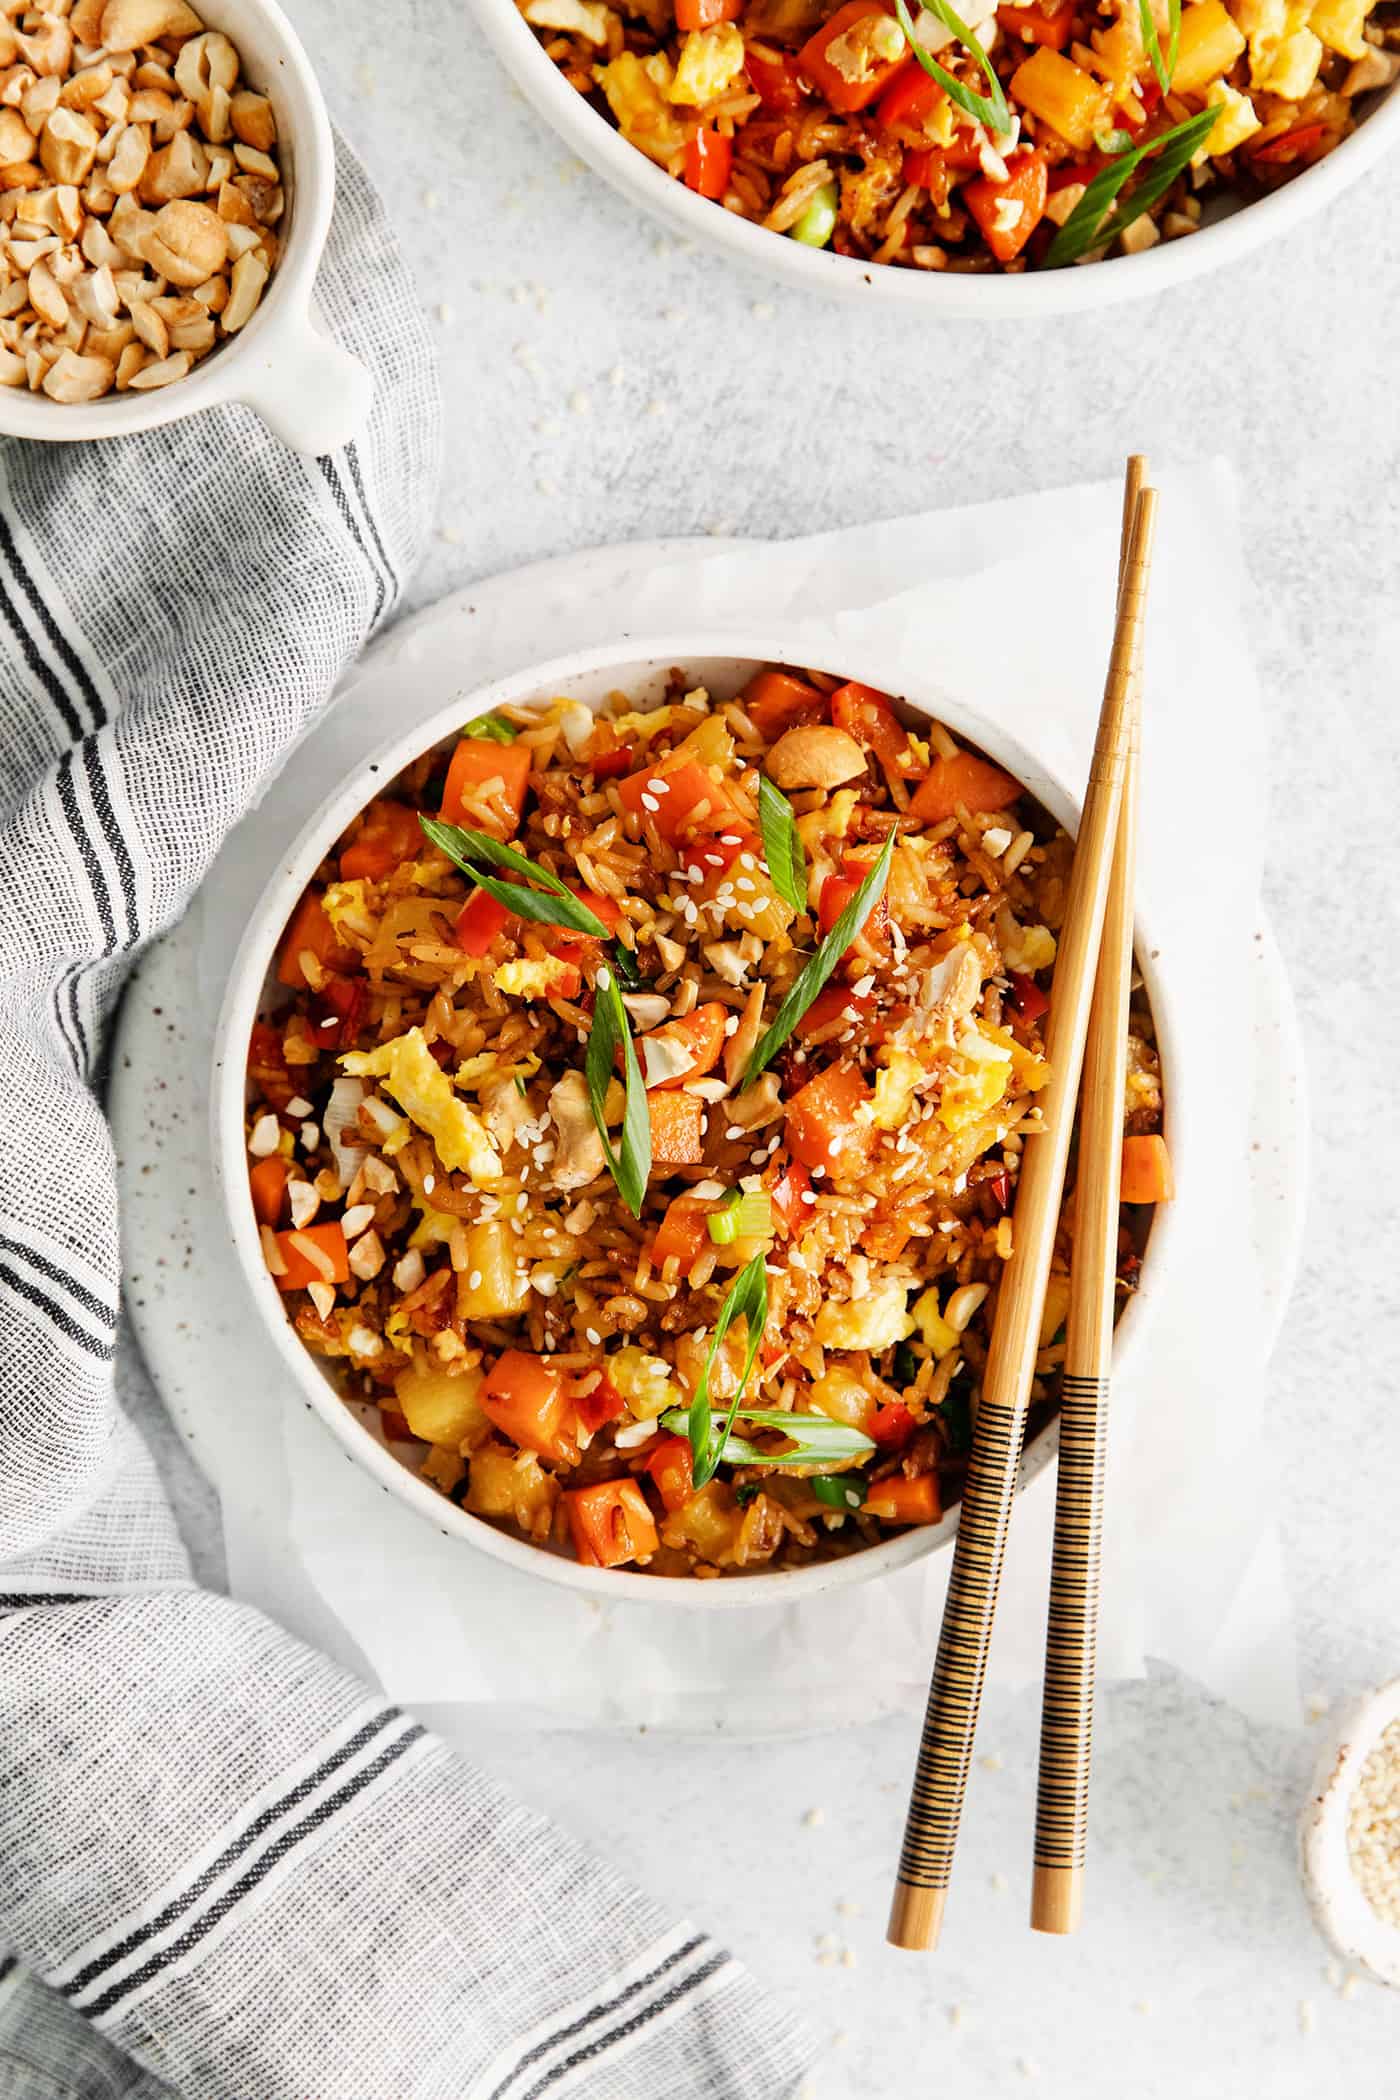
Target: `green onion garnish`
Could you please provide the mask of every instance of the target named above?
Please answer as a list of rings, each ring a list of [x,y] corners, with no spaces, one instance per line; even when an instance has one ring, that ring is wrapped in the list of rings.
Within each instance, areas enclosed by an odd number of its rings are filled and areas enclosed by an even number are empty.
[[[868,1484],[862,1474],[856,1473],[812,1476],[807,1483],[817,1499],[839,1510],[850,1512],[859,1509],[866,1499]]]
[[[761,1450],[745,1438],[728,1433],[716,1460],[721,1456],[729,1463],[781,1468],[860,1461],[876,1449],[873,1441],[858,1430],[819,1414],[743,1408],[732,1408],[730,1416],[746,1426],[779,1431],[792,1447],[775,1453]],[[683,1433],[690,1418],[684,1409],[670,1409],[661,1416],[663,1426]]]
[[[634,1217],[640,1217],[652,1161],[650,1120],[646,1095],[622,997],[613,972],[605,965],[596,971],[594,1017],[586,1054],[585,1075],[591,1109],[607,1164],[619,1192]],[[619,1047],[622,1051],[625,1079],[625,1103],[620,1147],[614,1151],[606,1119],[606,1101]]]
[[[1000,79],[976,36],[946,0],[923,0],[923,6],[947,28],[973,57],[987,79],[991,93],[985,97],[960,82],[942,66],[919,44],[905,0],[895,0],[896,17],[914,57],[959,108],[989,129],[995,136],[1006,137],[1014,127]]]
[[[767,867],[776,890],[800,915],[808,910],[807,882],[805,857],[793,809],[785,795],[764,775],[759,776],[759,821]]]
[[[792,985],[774,1021],[755,1047],[742,1077],[746,1087],[760,1075],[817,998],[852,942],[859,935],[885,888],[897,835],[892,829],[868,876]]]
[[[714,1328],[706,1358],[689,1410],[669,1410],[662,1421],[688,1435],[691,1445],[693,1483],[698,1489],[712,1478],[726,1450],[735,1416],[761,1344],[768,1311],[767,1277],[763,1254],[757,1255],[744,1267],[726,1296]],[[718,1351],[731,1325],[741,1317],[747,1324],[747,1348],[742,1372],[723,1431],[715,1438],[710,1397],[710,1382]]]
[[[493,712],[488,712],[465,724],[460,732],[461,736],[506,744],[514,742],[519,734],[519,730],[502,716]]]
[[[770,1236],[772,1229],[771,1201],[767,1192],[733,1190],[719,1209],[709,1214],[706,1221],[709,1237],[716,1245],[728,1245],[738,1240]]]
[[[561,926],[606,941],[609,932],[600,919],[551,872],[489,834],[419,816],[423,834],[481,888],[516,915],[539,923]],[[500,880],[483,872],[481,862],[511,870],[543,886],[543,891]]]
[[[1164,95],[1169,93],[1178,55],[1181,30],[1181,0],[1167,0],[1169,36],[1167,56],[1163,58],[1151,0],[1138,0],[1141,34],[1159,84]]]
[[[1153,207],[1174,183],[1220,118],[1220,109],[1213,104],[1181,124],[1112,161],[1087,184],[1084,194],[1050,245],[1043,267],[1051,268],[1073,263],[1116,236]],[[1114,203],[1123,187],[1145,159],[1160,155],[1160,161],[1120,210],[1113,212]]]

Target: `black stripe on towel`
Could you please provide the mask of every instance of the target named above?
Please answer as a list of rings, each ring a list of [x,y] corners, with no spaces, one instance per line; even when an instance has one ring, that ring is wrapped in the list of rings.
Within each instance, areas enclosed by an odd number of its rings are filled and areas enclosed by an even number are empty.
[[[704,1935],[696,1935],[655,1968],[609,2001],[596,2005],[570,2025],[559,2029],[522,2056],[499,2085],[494,2088],[488,2100],[503,2100],[511,2085],[543,2057],[577,2036],[599,2020],[607,2017],[639,1993],[647,1989],[706,1943]]]
[[[388,1725],[402,1716],[396,1708],[386,1708],[366,1722],[350,1739],[278,1801],[265,1809],[185,1891],[175,1898],[155,1917],[88,1965],[62,1987],[62,1995],[73,1998],[114,1965],[119,1963],[191,1909],[222,1874],[238,1861],[275,1822],[301,1804]]]
[[[191,1923],[179,1938],[126,1979],[113,1985],[103,1995],[80,2008],[87,2017],[100,2017],[168,1967],[181,1961],[246,1895],[252,1891],[294,1846],[315,1833],[428,1732],[416,1722],[326,1801],[318,1804],[302,1822],[282,1833],[237,1883],[225,1891],[202,1916]]]
[[[0,1234],[0,1251],[28,1264],[48,1281],[61,1286],[71,1299],[115,1333],[119,1315],[114,1308],[79,1284],[69,1275],[36,1251]]]
[[[46,1315],[58,1330],[99,1361],[110,1361],[115,1353],[115,1341],[103,1342],[94,1337],[68,1314],[66,1310],[30,1281],[21,1277],[8,1265],[0,1262],[0,1284],[7,1285],[18,1296]]]
[[[84,766],[93,803],[102,831],[120,878],[127,931],[126,946],[134,945],[142,936],[138,921],[135,872],[125,835],[114,811],[107,777],[95,742],[89,737],[82,745]]]
[[[352,441],[344,447],[344,455],[361,507],[383,567],[389,579],[393,596],[397,598],[401,586],[399,577],[389,556],[373,510],[368,500],[361,472],[356,442]]]
[[[40,621],[50,645],[81,692],[94,726],[99,728],[107,721],[106,712],[92,678],[62,631],[49,604],[37,587],[20,557],[4,510],[0,507],[0,549],[31,607]]]
[[[671,2008],[728,1964],[730,1956],[721,1949],[702,1967],[675,1982],[663,1995],[642,2008],[629,2019],[552,2066],[519,2100],[536,2100],[561,2078],[582,2064],[600,2056],[619,2042],[630,2038],[663,2012]]]
[[[78,740],[84,733],[84,725],[63,683],[37,648],[4,582],[0,579],[0,612],[11,629],[26,663],[35,681],[46,690],[72,738]]]
[[[377,625],[385,604],[386,594],[384,580],[368,548],[354,516],[353,511],[331,458],[327,455],[320,458],[317,463],[346,525],[364,557],[375,583],[376,599],[371,625]]]
[[[79,811],[73,777],[73,751],[67,750],[59,757],[56,773],[60,801],[89,880],[104,936],[106,955],[114,953],[117,945],[115,924],[107,882],[96,853]]]

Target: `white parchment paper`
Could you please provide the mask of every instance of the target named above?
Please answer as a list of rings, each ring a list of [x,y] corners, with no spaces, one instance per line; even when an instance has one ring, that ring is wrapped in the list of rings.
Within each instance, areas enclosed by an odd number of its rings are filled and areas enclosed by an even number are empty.
[[[1148,1657],[1173,1662],[1260,1718],[1291,1723],[1298,1713],[1291,1631],[1260,1445],[1266,1362],[1283,1292],[1278,1236],[1260,1228],[1254,1140],[1259,1022],[1261,943],[1258,901],[1264,822],[1261,706],[1239,614],[1246,593],[1230,478],[1220,467],[1164,473],[1147,651],[1139,914],[1171,997],[1175,1044],[1169,1128],[1180,1188],[1151,1313],[1114,1395],[1101,1652],[1104,1678],[1142,1674]],[[582,1599],[502,1567],[435,1532],[349,1464],[306,1408],[282,1409],[284,1472],[254,1443],[221,1474],[233,1589],[273,1609],[307,1581],[392,1696],[419,1705],[508,1701],[560,1725],[652,1724],[751,1732],[840,1725],[924,1700],[949,1559],[789,1606],[707,1616]],[[1084,778],[1108,655],[1119,491],[1097,486],[864,527],[764,549],[687,545],[629,577],[623,605],[580,575],[576,590],[557,578],[524,627],[478,635],[472,682],[608,639],[793,623],[792,660],[834,660],[859,649],[863,675],[894,690],[911,685],[997,718],[1070,782]],[[1041,1668],[1054,1469],[1018,1500],[990,1674],[1003,1684],[1033,1681]],[[307,782],[307,809],[327,784]]]

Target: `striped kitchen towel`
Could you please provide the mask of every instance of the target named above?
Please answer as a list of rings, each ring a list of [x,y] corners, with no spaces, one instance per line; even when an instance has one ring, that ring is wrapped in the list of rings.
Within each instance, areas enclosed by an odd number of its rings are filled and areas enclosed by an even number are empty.
[[[452,1755],[420,1725],[252,1611],[195,1587],[151,1462],[112,1397],[119,1270],[113,1155],[99,1100],[105,1034],[131,958],[180,913],[227,831],[307,726],[369,634],[391,615],[431,515],[439,419],[430,355],[414,296],[362,173],[342,156],[339,202],[319,293],[329,326],[374,368],[378,405],[364,438],[315,463],[291,456],[244,410],[228,409],[103,447],[12,445],[0,452],[0,857],[7,896],[0,928],[0,1131],[0,2100],[554,2100],[779,2100],[796,2086],[804,2052],[793,2025],[707,1935],[665,1918],[612,1872]]]

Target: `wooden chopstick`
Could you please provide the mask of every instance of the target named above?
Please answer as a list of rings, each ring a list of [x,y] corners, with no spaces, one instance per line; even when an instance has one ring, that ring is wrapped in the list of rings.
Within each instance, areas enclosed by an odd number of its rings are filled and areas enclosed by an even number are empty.
[[[1132,974],[1138,759],[1141,701],[1140,664],[1134,675],[1130,732],[1112,870],[1086,1046],[1080,1102],[1078,1172],[1048,1615],[1030,1921],[1040,1931],[1067,1935],[1077,1929],[1082,1910],[1096,1665],[1104,1479],[1114,1318],[1127,1027]],[[1147,463],[1137,455],[1127,463],[1120,575]]]
[[[1155,491],[1140,494],[1121,577],[1112,652],[1077,841],[1045,1035],[1051,1077],[1043,1098],[1043,1129],[1025,1147],[1013,1227],[1013,1252],[1003,1275],[966,1478],[951,1574],[887,1934],[892,1945],[924,1950],[938,1941],[966,1787],[1015,1485],[1047,1276],[1053,1250],[1118,824],[1139,635],[1144,615],[1155,513]]]

